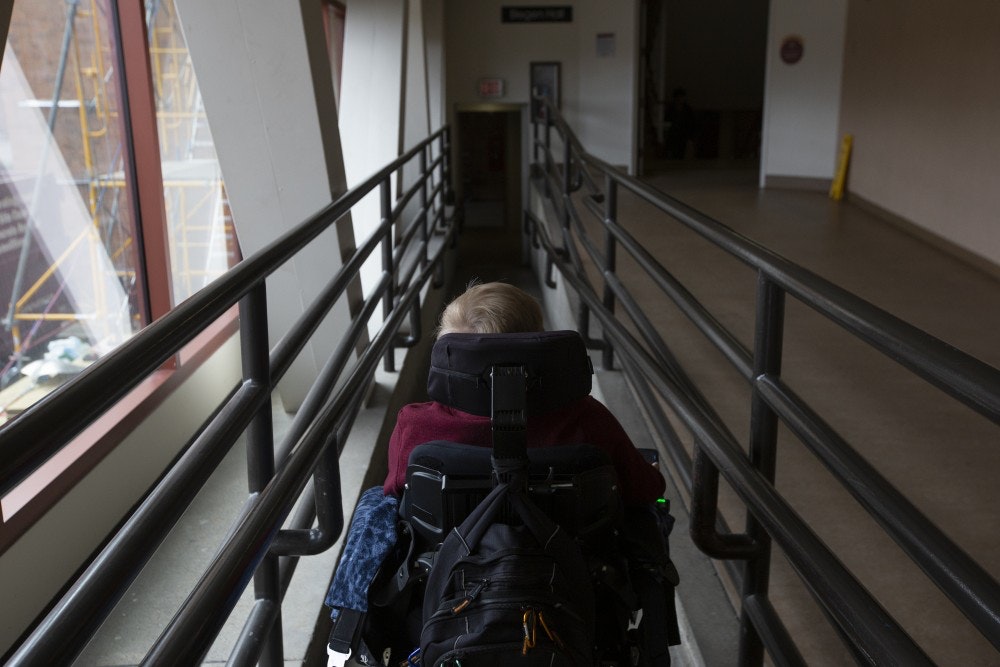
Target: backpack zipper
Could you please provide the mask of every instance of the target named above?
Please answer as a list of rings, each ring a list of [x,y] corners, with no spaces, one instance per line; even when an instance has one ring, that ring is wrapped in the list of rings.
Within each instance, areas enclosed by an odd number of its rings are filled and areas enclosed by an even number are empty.
[[[485,578],[476,583],[476,584],[468,594],[464,597],[462,601],[451,609],[452,614],[456,614],[460,613],[480,595],[490,584],[490,580]]]

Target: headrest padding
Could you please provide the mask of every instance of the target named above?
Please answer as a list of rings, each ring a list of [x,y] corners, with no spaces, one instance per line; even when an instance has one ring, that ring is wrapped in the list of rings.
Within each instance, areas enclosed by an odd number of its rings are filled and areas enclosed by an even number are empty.
[[[440,337],[433,345],[427,391],[431,399],[467,413],[490,417],[491,394],[490,387],[490,368],[495,365],[524,365],[527,375],[527,411],[528,415],[541,414],[562,407],[590,394],[593,369],[582,337],[575,330],[506,334],[447,334]]]

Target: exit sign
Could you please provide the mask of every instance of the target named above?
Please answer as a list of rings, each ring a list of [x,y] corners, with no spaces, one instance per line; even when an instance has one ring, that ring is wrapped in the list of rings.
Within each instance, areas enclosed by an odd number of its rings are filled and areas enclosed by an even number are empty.
[[[478,93],[480,97],[489,98],[494,98],[503,97],[504,93],[504,80],[501,78],[480,78],[478,84]]]
[[[573,22],[573,5],[560,5],[558,6],[502,6],[501,11],[501,19],[503,23],[525,23],[548,22]]]

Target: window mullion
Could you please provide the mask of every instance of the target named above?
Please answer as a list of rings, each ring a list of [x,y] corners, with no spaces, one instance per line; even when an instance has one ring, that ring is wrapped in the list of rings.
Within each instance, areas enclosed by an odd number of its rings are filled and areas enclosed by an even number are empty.
[[[128,165],[136,223],[136,241],[141,249],[139,254],[145,298],[144,308],[147,323],[160,317],[169,311],[172,303],[167,221],[166,217],[154,91],[152,81],[144,3],[137,0],[121,0],[115,3],[117,37],[119,44],[119,65],[122,72],[123,110],[129,153]]]

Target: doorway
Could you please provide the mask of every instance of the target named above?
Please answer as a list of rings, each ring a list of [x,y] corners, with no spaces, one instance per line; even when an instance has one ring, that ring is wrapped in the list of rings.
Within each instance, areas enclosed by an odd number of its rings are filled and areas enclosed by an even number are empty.
[[[670,0],[644,0],[642,4],[640,79],[640,173],[647,175],[666,170],[691,169],[747,169],[755,171],[759,168],[769,0],[721,0],[715,3],[683,3]]]
[[[521,137],[522,108],[517,105],[460,108],[456,113],[457,145],[457,195],[464,211],[461,258],[468,263],[516,264],[521,262],[523,245],[521,229],[522,210]]]

